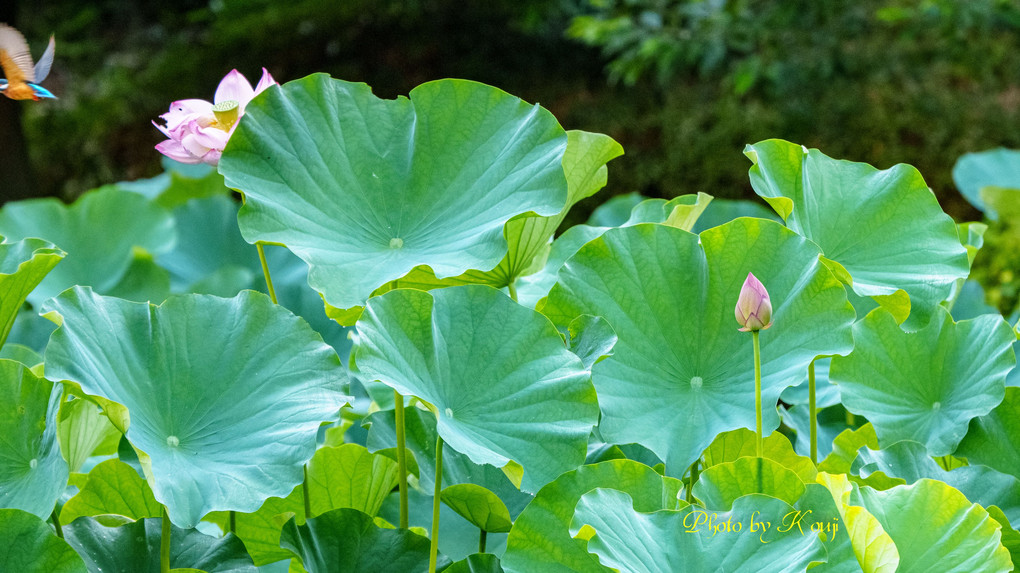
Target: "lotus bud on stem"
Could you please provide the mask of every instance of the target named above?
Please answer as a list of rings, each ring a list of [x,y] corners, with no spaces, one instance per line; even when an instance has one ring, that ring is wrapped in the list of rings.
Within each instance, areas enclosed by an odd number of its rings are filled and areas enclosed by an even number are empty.
[[[769,295],[764,286],[752,273],[749,273],[743,284],[735,308],[735,318],[741,326],[740,331],[752,332],[754,356],[756,422],[757,450],[758,458],[763,457],[762,389],[761,382],[759,331],[769,328],[772,324],[772,308]]]

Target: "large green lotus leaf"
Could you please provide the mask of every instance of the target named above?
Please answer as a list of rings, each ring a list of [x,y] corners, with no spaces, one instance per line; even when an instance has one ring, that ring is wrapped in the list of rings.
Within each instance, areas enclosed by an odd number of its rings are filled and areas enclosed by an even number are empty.
[[[850,505],[849,500],[852,486],[845,475],[820,473],[816,480],[827,488],[837,506],[844,529],[849,534],[854,555],[864,573],[895,573],[899,563],[899,554],[893,540],[884,530],[878,520],[863,507]]]
[[[308,520],[304,525],[297,525],[292,519],[284,526],[281,542],[281,546],[300,558],[303,566],[308,573],[331,573],[339,571],[368,571],[384,573],[402,573],[428,570],[430,542],[427,538],[405,529],[382,529],[374,523],[372,517],[353,509],[337,509]],[[451,563],[448,557],[441,555],[437,561],[437,571]]]
[[[877,519],[896,545],[900,558],[898,573],[926,572],[932,571],[970,573],[1011,571],[1010,553],[1000,543],[1000,524],[989,516],[985,509],[968,501],[963,494],[946,484],[936,480],[922,479],[910,485],[903,485],[884,491],[878,491],[868,487],[859,488],[863,506]]]
[[[448,445],[478,463],[503,467],[513,460],[525,468],[521,489],[532,492],[584,461],[588,436],[599,415],[595,391],[580,359],[568,350],[551,323],[537,312],[520,306],[495,289],[485,286],[458,286],[431,292],[399,289],[371,299],[359,323],[355,359],[361,373],[385,383],[403,394],[416,396],[434,406],[439,434]]]
[[[507,507],[512,517],[516,517],[531,500],[532,496],[519,490],[500,469],[487,464],[481,465],[473,463],[469,457],[451,448],[444,448],[442,469],[444,486],[469,483],[483,487],[496,494]],[[420,488],[429,492],[434,491],[436,431],[436,418],[430,413],[411,406],[405,408],[405,436],[406,448],[411,451],[418,467],[418,483]],[[366,417],[365,424],[370,426],[366,441],[367,447],[371,452],[396,447],[395,419],[393,410],[383,410]]]
[[[989,186],[1020,189],[1020,151],[1003,148],[997,148],[992,150],[964,154],[958,159],[953,168],[952,174],[954,182],[961,193],[972,205],[984,212],[989,219],[994,220],[998,218],[996,210],[984,202],[980,195],[981,189]]]
[[[845,290],[820,261],[817,246],[775,222],[742,218],[696,235],[667,226],[646,224],[611,230],[582,247],[559,272],[560,279],[541,310],[563,329],[582,313],[605,317],[619,337],[612,358],[597,363],[591,371],[603,414],[599,428],[606,441],[613,443],[641,443],[663,459],[670,475],[681,475],[719,433],[742,427],[755,428],[753,347],[750,334],[739,332],[733,309],[747,274],[752,271],[769,290],[774,311],[774,325],[760,334],[761,345],[764,430],[769,433],[779,425],[775,406],[782,390],[799,380],[814,357],[849,351],[852,346],[850,327],[855,314],[846,300]]]
[[[270,89],[246,108],[245,118],[231,138],[219,166],[229,186],[240,190],[248,197],[238,219],[245,240],[284,244],[310,265],[309,283],[332,307],[348,308],[364,304],[375,289],[404,275],[419,265],[428,265],[440,278],[458,275],[470,269],[486,270],[495,267],[508,252],[502,228],[512,217],[529,212],[548,217],[562,212],[568,196],[562,163],[568,137],[549,112],[487,85],[461,80],[440,80],[419,85],[407,97],[384,101],[375,97],[367,85],[335,80],[321,73]]]
[[[544,573],[593,572],[610,572],[607,567],[600,565],[596,557],[588,553],[583,542],[572,538],[569,528],[576,504],[586,492],[599,487],[615,489],[629,493],[637,511],[656,511],[662,509],[676,509],[686,504],[676,498],[683,485],[679,480],[662,476],[649,467],[631,460],[619,459],[584,466],[564,474],[540,490],[533,501],[516,519],[507,540],[507,548],[500,563],[506,572],[522,573],[540,571]]]
[[[56,502],[66,486],[69,473],[67,464],[61,455],[57,437],[57,419],[62,393],[62,387],[35,375],[24,364],[4,359],[0,363],[0,508],[21,509],[44,519],[52,513]]]
[[[134,520],[161,516],[162,507],[155,499],[149,485],[132,467],[117,459],[111,459],[100,463],[89,472],[87,481],[80,491],[63,504],[60,515],[60,522],[71,523],[79,517],[112,514],[121,515]]]
[[[902,440],[913,440],[925,444],[930,454],[938,456],[951,454],[964,436],[971,419],[987,414],[1003,400],[1005,375],[1016,366],[1011,344],[1017,341],[1009,326],[1000,316],[988,315],[955,323],[946,309],[939,307],[926,327],[914,333],[903,332],[889,313],[877,308],[854,326],[855,347],[851,355],[833,357],[830,369],[830,379],[839,386],[843,403],[849,411],[864,415],[872,424],[882,446]]]
[[[717,436],[703,454],[703,467],[706,469],[719,464],[737,461],[740,457],[757,457],[757,438],[754,432],[745,428],[738,429],[723,433]],[[765,458],[771,460],[792,471],[805,483],[813,482],[818,472],[809,458],[797,454],[786,436],[779,432],[775,432],[763,438],[763,453]]]
[[[1020,478],[1020,388],[1010,387],[1005,390],[1005,397],[999,405],[988,414],[972,420],[967,434],[954,455],[967,458],[970,463],[985,465],[1007,474]]]
[[[345,444],[338,447],[321,447],[308,463],[308,493],[313,517],[337,508],[354,508],[372,516],[376,515],[386,497],[397,484],[397,463],[383,455],[369,453],[364,446],[356,444]]]
[[[98,296],[89,289],[76,286],[47,304],[63,318],[63,324],[52,336],[46,352],[46,375],[77,382],[85,394],[122,405],[131,415],[126,438],[152,460],[149,481],[156,499],[167,506],[172,522],[191,528],[208,512],[218,510],[255,511],[268,497],[288,494],[303,478],[303,465],[314,453],[316,433],[321,422],[333,419],[348,398],[341,393],[345,375],[334,351],[302,320],[258,293],[246,290],[230,300],[206,295],[173,296],[160,306]]]
[[[116,453],[121,434],[106,415],[102,413],[97,405],[91,401],[77,398],[61,403],[58,424],[58,438],[62,452],[71,472],[78,472],[87,459],[94,454],[105,455]]]
[[[154,256],[172,248],[175,238],[174,224],[169,212],[135,193],[109,187],[87,193],[69,206],[54,198],[34,199],[9,203],[0,211],[0,234],[14,241],[34,236],[51,242],[68,253],[62,263],[51,271],[26,299],[38,309],[41,303],[73,285],[91,285],[97,292],[105,293],[115,288],[130,269],[138,248]]]
[[[700,500],[705,508],[715,511],[729,511],[736,500],[748,494],[763,494],[783,500],[792,505],[805,493],[805,485],[795,472],[768,458],[742,457],[730,462],[719,463],[707,468],[701,473],[693,491],[695,497]]]
[[[85,573],[87,569],[81,557],[62,539],[58,538],[47,523],[35,515],[16,509],[0,509],[0,537],[3,541],[0,545],[0,571],[15,573]]]
[[[947,297],[955,281],[970,274],[966,250],[961,244],[953,220],[941,210],[937,200],[915,168],[902,164],[880,171],[867,164],[831,159],[817,150],[780,140],[768,140],[745,147],[745,153],[754,164],[750,169],[750,179],[755,192],[773,206],[790,228],[815,242],[826,258],[841,265],[852,278],[851,288],[860,296],[891,296],[901,289],[910,297],[911,326],[923,326],[935,306]]]
[[[928,455],[923,444],[911,441],[901,441],[880,450],[862,449],[852,467],[854,473],[864,478],[876,472],[881,472],[888,477],[900,478],[908,484],[926,478],[942,481],[960,491],[971,501],[986,507],[994,505],[1000,508],[1012,523],[1020,525],[1020,479],[981,465],[965,466],[946,471]]]
[[[630,496],[622,491],[598,488],[580,497],[570,528],[571,535],[587,537],[588,551],[598,555],[601,564],[622,572],[672,573],[680,571],[785,572],[804,571],[811,563],[825,561],[826,553],[818,536],[775,526],[764,532],[752,528],[752,516],[782,516],[795,512],[794,508],[781,500],[759,495],[745,496],[735,501],[731,512],[708,513],[699,507],[690,506],[677,510],[662,510],[651,513],[637,511]]]
[[[49,242],[38,239],[25,239],[12,243],[6,241],[0,242],[0,290],[4,295],[0,300],[0,347],[5,343],[20,309],[28,296],[45,277],[64,257],[65,253]]]
[[[90,573],[160,573],[160,547],[162,536],[161,519],[145,519],[112,526],[104,524],[91,517],[82,517],[64,528],[65,539],[84,559]],[[194,568],[209,573],[253,573],[257,571],[240,540],[231,534],[221,537],[213,537],[192,529],[181,529],[171,525],[170,554],[170,569]]]

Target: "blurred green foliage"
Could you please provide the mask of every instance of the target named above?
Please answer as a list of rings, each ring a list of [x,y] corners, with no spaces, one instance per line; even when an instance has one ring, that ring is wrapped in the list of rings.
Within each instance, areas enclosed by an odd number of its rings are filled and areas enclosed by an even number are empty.
[[[25,123],[39,187],[68,199],[101,184],[159,173],[159,154],[151,148],[163,138],[150,124],[177,98],[211,98],[220,77],[235,67],[255,81],[264,65],[281,83],[321,70],[343,79],[368,82],[381,97],[395,97],[422,82],[443,77],[462,77],[490,83],[550,109],[567,128],[608,133],[623,145],[627,155],[612,163],[608,190],[579,205],[566,224],[579,222],[610,195],[634,191],[665,198],[700,191],[731,198],[751,196],[743,145],[774,136],[800,142],[834,156],[870,163],[882,169],[900,161],[918,166],[948,212],[961,221],[980,216],[953,189],[949,171],[958,155],[997,146],[1020,148],[1020,7],[1014,0],[864,0],[854,3],[802,0],[489,0],[480,3],[449,0],[374,1],[370,0],[181,0],[167,4],[132,0],[21,0],[18,24],[38,51],[52,31],[57,35],[57,57],[50,85],[62,99],[26,107]]]

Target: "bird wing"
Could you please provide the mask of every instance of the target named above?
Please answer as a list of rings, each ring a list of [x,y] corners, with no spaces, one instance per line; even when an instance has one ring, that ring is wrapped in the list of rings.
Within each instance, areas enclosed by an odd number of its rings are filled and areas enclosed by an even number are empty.
[[[55,47],[55,40],[53,36],[51,36],[47,48],[36,64],[34,69],[35,73],[35,83],[42,83],[49,74],[54,57]]]
[[[8,81],[13,84],[20,82],[35,82],[35,72],[30,52],[25,38],[15,29],[4,24],[0,24],[0,64]]]

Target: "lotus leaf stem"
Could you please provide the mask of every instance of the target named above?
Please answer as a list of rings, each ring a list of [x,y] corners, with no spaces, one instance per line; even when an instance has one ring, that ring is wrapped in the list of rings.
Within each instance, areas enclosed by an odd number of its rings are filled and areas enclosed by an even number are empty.
[[[309,482],[308,478],[307,463],[303,467],[303,477],[302,488],[305,519],[310,519],[312,516],[310,498],[310,492],[308,482]]]
[[[409,526],[408,509],[407,472],[405,427],[404,397],[394,390],[395,416],[395,422],[397,446],[398,479],[399,501],[399,527],[406,530]]]
[[[170,573],[170,552],[171,530],[171,524],[168,515],[166,506],[163,504],[161,514],[162,528],[161,535],[160,558],[160,573]]]
[[[260,260],[269,296],[274,305],[278,303],[277,297],[275,291],[265,255],[263,245],[261,242],[256,242],[256,246]]]
[[[51,517],[54,525],[56,534],[59,538],[63,539],[62,527],[59,518],[59,511],[55,507]]]
[[[690,477],[685,497],[685,501],[690,504],[694,504],[693,489],[694,485],[698,479],[699,475],[699,468],[700,458],[693,462],[690,468]]]
[[[486,548],[487,534],[486,530],[480,528],[479,541],[479,553],[485,553]]]
[[[436,463],[431,533],[430,555],[429,562],[429,573],[435,573],[437,564],[439,527],[442,480],[442,459],[443,441],[441,436],[437,436],[436,449]]]
[[[518,302],[518,295],[515,283],[515,280],[511,280],[508,284],[508,293],[510,297],[514,302]]]
[[[815,362],[813,358],[808,367],[809,397],[809,412],[810,434],[810,458],[813,463],[817,464],[817,421],[816,398],[816,389]]]
[[[228,513],[228,532],[236,534],[236,511],[230,510]]]

